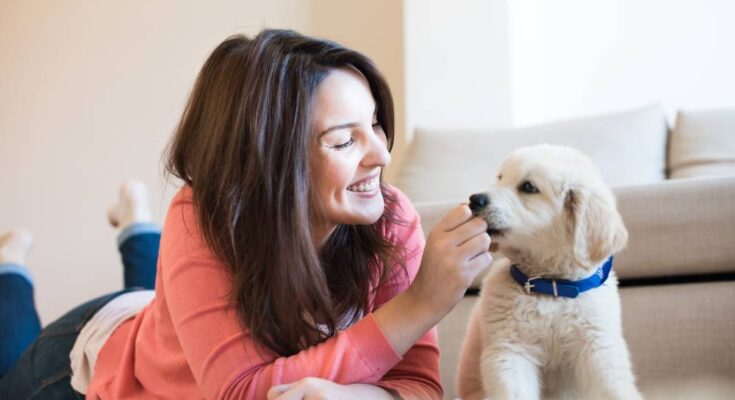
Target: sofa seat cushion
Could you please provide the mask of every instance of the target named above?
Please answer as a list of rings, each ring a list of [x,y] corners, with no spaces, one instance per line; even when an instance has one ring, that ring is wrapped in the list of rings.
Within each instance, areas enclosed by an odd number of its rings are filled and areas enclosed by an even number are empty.
[[[676,123],[671,135],[669,151],[669,169],[671,178],[683,178],[709,176],[730,176],[735,175],[735,109],[728,109],[724,110],[688,111],[680,111],[677,115]]]
[[[641,388],[652,387],[669,382],[687,380],[703,377],[722,377],[731,381],[735,380],[735,307],[735,281],[633,287],[621,289],[624,334],[631,353],[635,373]]]
[[[419,129],[409,147],[395,183],[414,202],[434,201],[452,199],[467,199],[471,194],[482,190],[495,180],[500,163],[513,150],[519,147],[542,143],[568,145],[579,149],[588,155],[599,167],[608,183],[614,186],[651,183],[665,180],[666,158],[666,144],[668,129],[664,112],[656,105],[627,112],[556,122],[533,127],[501,130],[472,131],[462,130],[429,130]]]

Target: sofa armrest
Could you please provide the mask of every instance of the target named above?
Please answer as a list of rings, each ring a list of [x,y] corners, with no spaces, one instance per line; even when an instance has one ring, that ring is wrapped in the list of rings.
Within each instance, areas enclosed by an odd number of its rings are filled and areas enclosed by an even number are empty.
[[[627,248],[616,257],[616,270],[619,277],[625,279],[710,274],[735,272],[735,177],[672,180],[648,185],[621,187],[614,190],[618,200],[618,207],[630,234]]]

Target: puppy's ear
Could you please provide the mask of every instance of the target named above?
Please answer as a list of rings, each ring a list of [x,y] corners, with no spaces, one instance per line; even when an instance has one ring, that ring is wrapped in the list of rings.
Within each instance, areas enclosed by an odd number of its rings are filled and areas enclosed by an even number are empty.
[[[590,190],[583,188],[571,188],[567,193],[565,198],[564,211],[569,236],[573,241],[573,253],[578,266],[591,267],[600,264],[609,256],[623,249],[627,243],[628,233],[616,208],[614,202]]]

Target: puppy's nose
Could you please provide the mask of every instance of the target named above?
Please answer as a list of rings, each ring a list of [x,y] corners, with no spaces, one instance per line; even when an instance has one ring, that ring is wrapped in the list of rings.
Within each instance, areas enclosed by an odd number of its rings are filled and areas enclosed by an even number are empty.
[[[481,210],[486,206],[488,202],[488,198],[486,194],[482,193],[477,193],[470,196],[470,202],[469,207],[473,212],[477,212]]]

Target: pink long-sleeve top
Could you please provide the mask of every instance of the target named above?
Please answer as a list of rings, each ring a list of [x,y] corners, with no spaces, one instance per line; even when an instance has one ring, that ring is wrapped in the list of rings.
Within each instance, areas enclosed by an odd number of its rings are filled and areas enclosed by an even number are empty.
[[[155,299],[137,315],[119,326],[101,349],[87,394],[87,399],[139,399],[160,398],[183,399],[264,399],[270,386],[293,382],[306,377],[318,377],[342,384],[365,383],[393,389],[405,398],[441,398],[442,390],[439,381],[439,354],[435,328],[429,331],[401,358],[385,336],[371,312],[408,287],[418,271],[425,242],[422,233],[418,214],[405,196],[396,189],[401,218],[409,222],[407,226],[395,226],[386,232],[390,240],[402,244],[407,251],[407,278],[398,267],[392,268],[398,275],[376,291],[370,302],[372,309],[359,321],[318,345],[285,358],[256,343],[247,329],[243,329],[234,310],[227,302],[232,283],[231,273],[209,250],[196,222],[190,187],[185,186],[174,198],[169,208],[162,232],[155,288]]]

